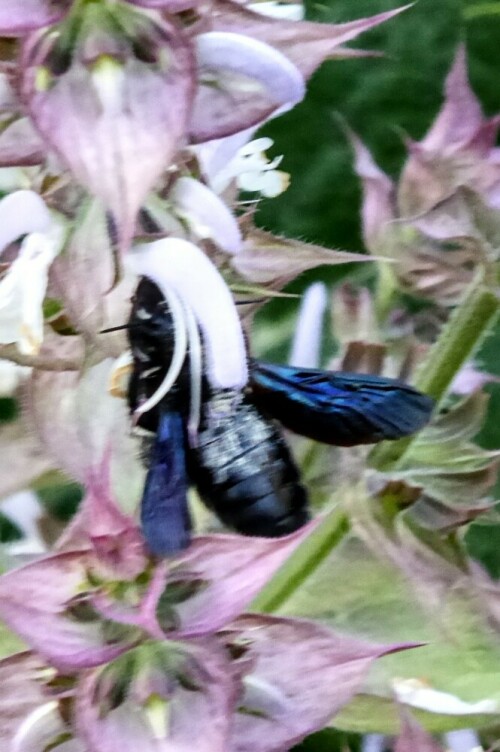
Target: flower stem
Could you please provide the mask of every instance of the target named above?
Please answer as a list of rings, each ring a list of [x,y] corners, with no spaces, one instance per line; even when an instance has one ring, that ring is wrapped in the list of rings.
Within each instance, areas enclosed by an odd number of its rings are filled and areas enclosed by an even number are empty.
[[[375,306],[378,322],[382,325],[386,320],[388,315],[391,310],[394,295],[397,289],[397,285],[393,265],[387,262],[380,262],[378,265],[378,276],[377,280]]]
[[[486,335],[498,312],[499,304],[497,296],[490,290],[480,284],[473,285],[463,302],[454,312],[439,338],[430,351],[417,373],[415,386],[435,399],[437,404],[443,399],[456,374],[471,357]]]
[[[499,299],[481,280],[472,282],[462,302],[453,312],[438,339],[431,348],[418,370],[414,384],[418,389],[432,397],[438,407],[445,396],[455,376],[477,349],[488,332],[499,311]],[[409,437],[392,443],[385,442],[374,449],[369,458],[370,465],[380,470],[386,469],[401,460],[415,437]]]
[[[331,551],[337,546],[349,531],[349,523],[344,511],[336,507],[322,521],[318,526],[293,553],[257,596],[250,606],[249,611],[265,613],[276,612],[317,568]]]

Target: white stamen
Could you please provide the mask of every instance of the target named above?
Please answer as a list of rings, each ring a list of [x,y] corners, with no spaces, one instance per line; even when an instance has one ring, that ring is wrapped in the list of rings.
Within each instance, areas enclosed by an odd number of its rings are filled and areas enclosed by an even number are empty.
[[[184,305],[184,310],[189,342],[190,366],[190,406],[188,424],[188,432],[189,442],[192,448],[197,445],[197,436],[200,418],[201,404],[202,378],[203,365],[202,360],[202,349],[200,336],[198,326],[192,310],[188,305]]]
[[[175,383],[178,377],[185,359],[188,341],[186,327],[185,315],[182,303],[176,292],[157,282],[168,305],[172,317],[174,328],[174,345],[171,363],[161,384],[153,395],[135,410],[134,415],[136,420],[141,415],[147,412],[159,403],[163,397],[167,394]]]

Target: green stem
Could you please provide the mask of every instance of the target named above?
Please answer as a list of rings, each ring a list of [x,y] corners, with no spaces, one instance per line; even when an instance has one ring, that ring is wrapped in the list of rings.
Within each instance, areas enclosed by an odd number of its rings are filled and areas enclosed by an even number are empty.
[[[445,396],[456,374],[471,357],[483,340],[498,313],[499,303],[497,296],[483,284],[482,280],[472,283],[464,299],[451,315],[440,336],[431,348],[417,372],[415,383],[416,388],[432,397],[438,407]],[[386,469],[402,459],[415,437],[409,437],[399,441],[390,443],[385,442],[374,449],[370,454],[369,461],[371,466],[381,470]]]
[[[478,3],[464,9],[463,14],[465,20],[471,20],[490,15],[500,15],[500,2],[484,2],[482,3]]]
[[[381,262],[377,264],[378,269],[378,273],[375,304],[377,317],[379,323],[383,324],[391,310],[394,296],[397,289],[397,285],[394,271],[393,264],[389,262]]]
[[[349,531],[348,519],[343,511],[335,508],[324,519],[319,525],[293,553],[254,600],[250,606],[249,611],[265,613],[277,611],[317,568],[331,551],[336,547]]]
[[[483,340],[498,312],[499,304],[497,296],[482,284],[472,286],[464,301],[453,313],[439,338],[418,370],[415,381],[415,386],[435,399],[438,404],[446,394],[456,374],[471,357]]]

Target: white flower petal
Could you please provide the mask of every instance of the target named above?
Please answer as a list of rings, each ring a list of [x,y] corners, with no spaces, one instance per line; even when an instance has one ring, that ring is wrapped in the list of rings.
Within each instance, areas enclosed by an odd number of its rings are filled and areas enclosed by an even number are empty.
[[[248,379],[248,373],[245,344],[239,317],[230,292],[218,270],[199,248],[184,239],[168,238],[137,246],[127,258],[137,274],[148,277],[154,281],[164,293],[170,289],[174,290],[184,303],[192,309],[202,331],[207,361],[207,377],[214,388],[243,388]]]
[[[237,176],[237,185],[242,190],[252,192],[259,192],[264,196],[268,198],[273,198],[279,195],[285,191],[289,184],[289,174],[281,171],[269,171],[265,170],[261,172],[244,172]]]
[[[23,241],[18,256],[11,265],[6,275],[0,282],[0,343],[16,343],[21,353],[29,355],[37,354],[43,339],[43,311],[42,307],[48,280],[48,272],[50,265],[61,249],[64,237],[64,228],[59,222],[53,221],[48,232],[31,232]]]
[[[261,190],[262,195],[267,198],[274,198],[282,194],[288,187],[290,183],[290,174],[282,171],[272,170],[265,173]]]
[[[27,716],[20,725],[9,747],[9,752],[31,752],[48,749],[57,740],[67,734],[70,736],[70,730],[62,720],[57,701],[52,700],[38,707]],[[71,737],[52,748],[58,752],[84,752],[83,743]]]
[[[243,156],[251,155],[257,153],[261,153],[273,146],[274,142],[271,138],[267,137],[261,137],[249,142],[243,146],[239,150],[239,154]]]
[[[227,187],[234,176],[231,169],[227,169],[231,164],[233,159],[239,150],[252,136],[258,126],[257,125],[224,138],[214,139],[201,144],[193,145],[191,148],[196,155],[198,159],[204,176],[208,181],[213,190],[217,193],[221,193]]]
[[[327,295],[326,288],[323,283],[317,282],[308,287],[302,299],[293,340],[289,362],[291,366],[306,368],[315,368],[319,367],[322,328],[323,320],[327,304]]]
[[[305,10],[303,3],[288,3],[278,2],[274,0],[267,0],[263,2],[255,2],[247,5],[248,9],[260,14],[275,18],[297,21],[304,20]]]
[[[8,245],[21,236],[33,232],[42,232],[49,229],[51,225],[51,215],[44,202],[38,194],[29,190],[21,190],[10,194],[0,201],[0,252]]]
[[[264,184],[264,172],[251,171],[249,172],[243,172],[238,175],[237,180],[238,188],[243,191],[254,192],[260,192]]]
[[[242,239],[238,224],[229,209],[216,194],[200,182],[190,177],[181,177],[176,182],[169,194],[169,198],[178,213],[188,224],[193,233],[200,239],[210,238],[224,251],[234,254],[239,252],[242,247]]]
[[[412,706],[435,713],[455,715],[463,715],[487,713],[499,713],[499,704],[496,700],[486,699],[472,703],[464,701],[452,694],[433,689],[417,679],[393,679],[393,686],[398,700]]]
[[[283,159],[283,155],[281,155],[276,157],[266,165],[266,170],[275,170],[281,163]]]
[[[235,133],[262,121],[284,106],[290,106],[302,100],[305,94],[304,78],[296,66],[284,55],[273,47],[253,37],[227,31],[210,31],[196,36],[196,52],[198,65],[199,83],[193,109],[191,124],[191,137],[197,143]]]

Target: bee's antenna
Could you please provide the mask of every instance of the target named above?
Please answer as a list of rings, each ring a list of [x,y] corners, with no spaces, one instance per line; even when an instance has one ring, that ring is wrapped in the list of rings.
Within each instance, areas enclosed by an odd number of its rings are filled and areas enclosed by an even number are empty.
[[[99,333],[109,333],[126,329],[129,329],[137,325],[133,324],[125,324],[117,326],[101,330],[100,331]]]

